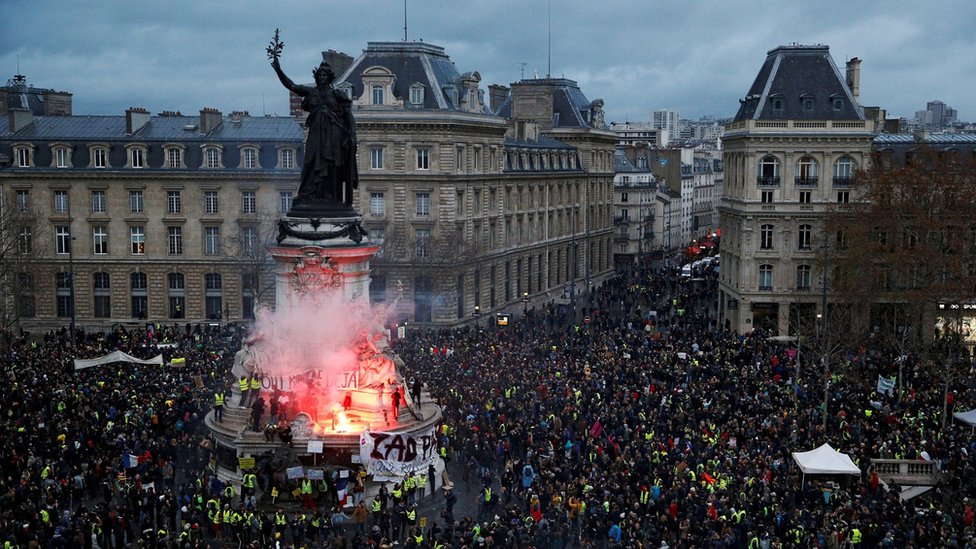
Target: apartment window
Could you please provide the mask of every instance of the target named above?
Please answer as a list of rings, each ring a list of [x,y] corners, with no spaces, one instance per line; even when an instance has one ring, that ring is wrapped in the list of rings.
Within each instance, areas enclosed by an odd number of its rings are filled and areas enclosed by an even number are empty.
[[[383,244],[385,240],[385,233],[384,229],[380,228],[369,229],[368,235],[369,243],[382,246]],[[383,252],[383,248],[382,247],[378,253],[377,251],[377,256],[382,256]]]
[[[106,213],[106,198],[105,191],[100,190],[96,190],[91,192],[91,205],[92,213]]]
[[[206,315],[208,319],[216,320],[222,318],[222,279],[220,274],[216,273],[209,273],[205,275],[205,301]]]
[[[465,166],[465,150],[464,146],[457,146],[456,149],[456,160],[455,164],[457,172],[464,172]]]
[[[765,224],[761,226],[760,237],[760,249],[765,250],[769,250],[773,249],[773,240],[774,228],[772,224]]]
[[[370,195],[370,215],[376,217],[381,217],[385,215],[385,197],[383,192],[372,192]]]
[[[145,150],[141,148],[130,148],[129,151],[129,159],[130,167],[138,169],[144,168],[145,164]]]
[[[854,160],[849,156],[843,156],[836,161],[835,161],[833,169],[833,183],[836,185],[849,185],[853,176],[855,168]]]
[[[295,153],[294,149],[290,148],[284,148],[280,150],[280,164],[283,169],[293,169],[295,166]]]
[[[73,305],[72,292],[73,282],[71,273],[64,272],[60,272],[56,274],[56,300],[57,316],[63,318],[72,317]]]
[[[169,317],[175,319],[180,319],[185,318],[185,276],[181,273],[169,273],[167,276],[168,286],[169,308]]]
[[[144,209],[144,198],[143,191],[139,190],[134,190],[129,192],[130,212],[133,213],[143,213]]]
[[[146,319],[148,312],[148,290],[147,275],[144,273],[132,273],[130,276],[130,293],[131,313],[132,317],[140,319]]]
[[[773,287],[773,266],[769,264],[762,264],[759,268],[759,291],[772,291]]]
[[[18,250],[20,254],[24,255],[32,253],[32,232],[30,227],[26,226],[22,226],[19,231],[18,236]]]
[[[96,148],[92,150],[93,167],[98,168],[107,168],[107,150],[103,148]]]
[[[249,147],[243,149],[242,153],[243,155],[243,159],[242,163],[244,168],[249,169],[253,169],[258,167],[257,158],[257,149]]]
[[[242,199],[241,214],[252,214],[256,213],[256,191],[242,191]]]
[[[220,254],[220,228],[215,226],[205,227],[205,255],[208,255],[212,256]]]
[[[773,204],[773,190],[761,190],[761,202],[765,204]]]
[[[477,172],[482,171],[482,151],[480,147],[475,147],[473,151],[473,165],[474,163],[473,169]]]
[[[183,249],[182,228],[178,226],[168,227],[168,251],[169,255],[182,255]]]
[[[780,162],[775,156],[767,155],[760,160],[758,167],[758,183],[761,185],[778,185],[780,182]]]
[[[415,212],[417,216],[430,216],[430,193],[416,193],[415,197],[416,199],[416,208]]]
[[[242,316],[247,319],[254,319],[254,309],[255,301],[258,291],[258,277],[257,273],[242,273]]]
[[[798,236],[798,250],[809,250],[812,246],[812,226],[807,224],[799,225]]]
[[[421,148],[416,150],[416,169],[421,170],[429,170],[429,148]]]
[[[429,244],[430,238],[430,231],[427,229],[416,229],[415,255],[419,258],[425,258],[430,256]]]
[[[130,229],[130,251],[132,255],[143,255],[145,252],[145,229],[141,226],[132,226]]]
[[[797,163],[795,169],[795,183],[798,185],[817,185],[819,177],[819,165],[813,157],[809,156],[803,156]]]
[[[249,225],[241,226],[241,252],[244,257],[253,257],[258,249],[257,245],[258,241],[257,228]]]
[[[71,253],[71,238],[69,226],[55,226],[56,250],[56,254],[67,254]]]
[[[381,147],[370,147],[370,166],[372,170],[380,170],[384,169],[384,149]]]
[[[371,103],[374,105],[382,105],[385,103],[384,98],[384,89],[382,85],[377,85],[373,84],[371,88]]]
[[[98,255],[104,255],[108,254],[108,232],[106,227],[102,226],[93,227],[92,244],[93,242],[93,254]]]
[[[221,164],[221,160],[220,149],[213,147],[209,147],[205,149],[206,165],[207,168],[219,168]]]
[[[812,197],[812,191],[799,191],[799,203],[803,204],[807,204],[811,203]]]
[[[110,274],[103,272],[95,272],[93,276],[94,317],[99,318],[111,318],[111,301]]]
[[[181,212],[181,191],[167,191],[167,214],[177,214]]]
[[[627,202],[629,201],[629,197],[627,192],[622,192],[621,195],[621,202]]]
[[[57,213],[68,213],[70,208],[68,191],[62,190],[54,191],[54,211]]]
[[[280,213],[284,213],[287,214],[291,210],[293,202],[293,196],[291,192],[279,192],[279,207]]]
[[[208,214],[215,214],[219,213],[219,196],[217,191],[206,191],[204,196],[205,200],[205,212]]]
[[[812,273],[811,266],[807,265],[799,265],[796,269],[796,287],[798,291],[809,291],[811,288]]]
[[[166,148],[167,167],[172,168],[179,168],[183,167],[182,153],[182,149],[175,147]]]
[[[850,195],[850,191],[837,191],[837,203],[849,203]]]
[[[70,152],[68,148],[64,147],[59,147],[55,149],[55,159],[57,168],[66,168],[70,167]]]
[[[36,316],[36,304],[34,278],[30,273],[20,272],[18,278],[18,293],[17,312],[21,318],[32,318]]]
[[[835,243],[836,249],[841,250],[846,250],[848,246],[846,233],[843,231],[837,231],[835,238]]]
[[[18,167],[26,168],[27,167],[31,167],[31,149],[28,147],[19,147],[16,149],[17,153],[17,157]]]
[[[410,103],[413,105],[421,105],[424,100],[424,87],[419,85],[415,85],[410,87]]]
[[[19,212],[28,212],[30,209],[30,192],[27,190],[16,190],[16,210]]]

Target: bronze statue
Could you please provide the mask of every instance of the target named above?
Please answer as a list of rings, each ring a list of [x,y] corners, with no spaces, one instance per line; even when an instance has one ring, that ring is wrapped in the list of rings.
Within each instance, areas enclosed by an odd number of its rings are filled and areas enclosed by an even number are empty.
[[[283,85],[302,98],[301,108],[309,113],[306,124],[308,130],[300,186],[294,204],[294,209],[323,210],[336,203],[352,206],[353,190],[358,187],[357,150],[355,123],[351,110],[351,100],[332,87],[335,76],[330,65],[324,61],[313,72],[316,86],[297,85],[283,73],[279,61],[283,46],[277,29],[274,38],[267,50],[271,64]]]

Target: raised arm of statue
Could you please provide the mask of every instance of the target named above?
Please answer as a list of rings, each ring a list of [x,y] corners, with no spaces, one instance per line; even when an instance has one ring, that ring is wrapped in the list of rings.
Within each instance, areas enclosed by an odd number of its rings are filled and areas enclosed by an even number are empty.
[[[283,86],[293,92],[300,96],[307,96],[310,92],[309,88],[295,84],[281,69],[279,60],[277,57],[273,59],[271,64]]]

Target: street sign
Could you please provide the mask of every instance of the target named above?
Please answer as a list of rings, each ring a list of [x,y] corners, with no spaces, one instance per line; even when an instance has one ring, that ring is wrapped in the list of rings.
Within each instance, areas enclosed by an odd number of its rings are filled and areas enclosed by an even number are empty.
[[[590,316],[585,316],[583,319],[584,324],[588,324],[592,321],[591,320]]]

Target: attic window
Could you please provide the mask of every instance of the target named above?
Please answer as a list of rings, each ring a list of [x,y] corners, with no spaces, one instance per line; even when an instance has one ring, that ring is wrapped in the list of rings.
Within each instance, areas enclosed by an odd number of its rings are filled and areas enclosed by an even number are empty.
[[[422,105],[424,100],[424,87],[418,84],[414,84],[410,89],[410,105]]]
[[[772,101],[772,108],[777,111],[782,111],[783,109],[783,99],[781,98],[774,98]]]
[[[372,95],[371,96],[371,104],[376,105],[383,105],[385,102],[384,86],[378,84],[374,84],[371,88]]]
[[[841,98],[833,98],[832,101],[832,106],[834,111],[841,111],[843,108],[843,102]]]
[[[812,97],[808,96],[805,96],[801,98],[803,110],[806,112],[812,112],[814,109],[814,101]]]

